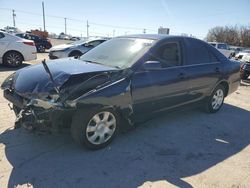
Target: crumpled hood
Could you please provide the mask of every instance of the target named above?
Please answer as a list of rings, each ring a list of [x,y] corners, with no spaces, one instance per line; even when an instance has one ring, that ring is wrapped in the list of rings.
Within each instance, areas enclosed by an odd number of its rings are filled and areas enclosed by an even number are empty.
[[[116,70],[115,68],[105,66],[97,64],[89,63],[71,58],[63,59],[59,60],[49,61],[47,63],[57,87],[60,89],[61,86],[68,81],[71,77],[78,76],[82,77],[84,79],[88,79],[88,74],[92,76],[105,72],[109,71]],[[17,71],[14,77],[14,88],[16,92],[23,96],[26,95],[40,94],[45,93],[49,93],[54,90],[54,86],[43,66],[41,62],[40,64],[35,65],[24,68]],[[80,80],[83,81],[85,80]]]
[[[62,45],[58,45],[51,48],[50,51],[58,51],[73,47],[76,45],[68,44],[60,44]]]

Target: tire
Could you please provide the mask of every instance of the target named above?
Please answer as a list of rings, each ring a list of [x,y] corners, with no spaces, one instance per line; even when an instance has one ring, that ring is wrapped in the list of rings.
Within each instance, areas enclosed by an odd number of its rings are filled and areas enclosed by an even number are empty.
[[[244,80],[248,79],[249,75],[245,73],[241,73],[240,77],[241,77],[242,80]]]
[[[74,51],[70,53],[69,56],[69,57],[73,57],[78,58],[82,55],[82,53],[78,51]]]
[[[215,113],[219,111],[223,104],[225,96],[225,87],[224,89],[223,85],[218,85],[214,90],[211,95],[211,96],[208,97],[205,103],[205,108],[206,112],[211,113]]]
[[[23,61],[24,60],[22,55],[18,52],[14,51],[9,51],[11,52],[8,52],[4,55],[3,60],[3,64],[9,67],[15,68],[21,66]]]
[[[77,111],[72,120],[71,129],[71,134],[74,140],[79,144],[88,148],[89,149],[95,150],[100,149],[108,145],[114,138],[118,131],[119,127],[119,119],[120,119],[116,112],[110,109],[104,109],[102,110],[89,112],[85,113],[82,111]]]
[[[37,47],[37,51],[41,53],[44,53],[45,51],[45,47],[42,45],[38,45]]]

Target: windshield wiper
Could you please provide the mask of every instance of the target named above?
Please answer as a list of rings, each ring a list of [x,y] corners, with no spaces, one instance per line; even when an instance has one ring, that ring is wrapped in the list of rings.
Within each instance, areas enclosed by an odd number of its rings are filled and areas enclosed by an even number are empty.
[[[117,66],[109,65],[103,64],[95,61],[87,60],[82,60],[89,63],[92,63],[106,66],[113,67],[119,69],[121,69],[121,67]]]
[[[45,70],[48,75],[48,77],[49,77],[51,81],[54,86],[55,91],[59,94],[59,90],[58,87],[57,87],[52,75],[52,74],[49,68],[46,63],[46,62],[45,58],[42,62],[42,64]]]
[[[94,61],[88,60],[82,60],[89,63],[99,64],[103,65],[102,64]]]

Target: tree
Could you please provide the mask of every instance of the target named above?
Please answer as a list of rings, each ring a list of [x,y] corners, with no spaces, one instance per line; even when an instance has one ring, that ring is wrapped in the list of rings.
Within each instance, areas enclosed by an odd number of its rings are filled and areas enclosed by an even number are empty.
[[[246,47],[250,47],[250,26],[240,26],[240,27],[236,25],[237,26],[223,26],[225,27],[219,26],[215,27],[209,30],[206,39],[207,41],[212,42],[212,41],[228,43],[229,45]]]

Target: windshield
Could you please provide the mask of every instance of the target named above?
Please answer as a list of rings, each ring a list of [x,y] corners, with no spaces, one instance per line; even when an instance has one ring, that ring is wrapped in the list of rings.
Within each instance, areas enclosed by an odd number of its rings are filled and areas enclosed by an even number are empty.
[[[149,39],[127,38],[115,38],[105,42],[83,55],[82,55],[80,59],[84,61],[96,63],[101,64],[108,66],[123,68],[127,68],[131,66],[153,45],[154,40]]]

